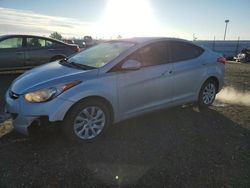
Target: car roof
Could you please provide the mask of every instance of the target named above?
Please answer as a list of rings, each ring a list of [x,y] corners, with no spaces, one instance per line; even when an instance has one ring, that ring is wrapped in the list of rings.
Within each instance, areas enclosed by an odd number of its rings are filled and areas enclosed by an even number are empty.
[[[60,43],[67,44],[62,41],[48,37],[36,35],[32,35],[20,34],[8,34],[6,35],[2,35],[1,34],[0,39],[4,38],[15,37],[37,37],[45,39],[47,39],[59,42]]]
[[[169,40],[178,41],[182,41],[189,42],[189,41],[182,39],[178,38],[162,37],[133,37],[135,38],[120,39],[120,41],[126,41],[136,43],[144,43],[157,41],[162,40]]]

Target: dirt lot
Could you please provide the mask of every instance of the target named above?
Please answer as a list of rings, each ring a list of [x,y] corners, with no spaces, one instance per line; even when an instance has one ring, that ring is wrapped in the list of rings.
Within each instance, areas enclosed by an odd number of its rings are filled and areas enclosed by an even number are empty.
[[[73,145],[66,142],[60,132],[41,135],[35,139],[30,139],[16,133],[12,132],[0,138],[0,187],[120,187],[236,187],[250,187],[250,108],[247,101],[250,90],[250,64],[226,64],[226,86],[234,89],[234,96],[229,89],[230,99],[228,94],[225,90],[220,101],[216,101],[214,106],[205,111],[198,111],[190,107],[183,108],[179,107],[160,111],[126,121],[112,128],[104,138],[94,143],[82,145]],[[1,101],[3,100],[3,94],[14,76],[0,76],[1,90]],[[232,99],[239,98],[238,92],[242,96],[240,101]],[[4,103],[0,102],[1,109]]]

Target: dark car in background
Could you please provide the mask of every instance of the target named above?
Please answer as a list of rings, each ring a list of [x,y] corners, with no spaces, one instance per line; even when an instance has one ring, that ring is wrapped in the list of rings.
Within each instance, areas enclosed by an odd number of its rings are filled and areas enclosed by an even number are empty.
[[[92,46],[96,45],[96,43],[92,38],[91,36],[84,36],[83,42],[83,46],[84,48],[88,48]]]
[[[75,53],[80,51],[79,45],[71,44],[67,44],[61,41],[49,38],[37,36],[29,35],[5,35],[0,37],[0,71],[14,70],[27,69],[46,63],[57,60],[62,59]]]
[[[245,49],[241,50],[241,51],[235,58],[236,62],[241,62],[245,63],[250,62],[250,48]]]

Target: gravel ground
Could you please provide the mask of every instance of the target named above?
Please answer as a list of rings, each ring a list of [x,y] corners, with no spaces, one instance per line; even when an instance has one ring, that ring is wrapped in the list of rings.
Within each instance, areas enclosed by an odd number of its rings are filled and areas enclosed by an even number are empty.
[[[226,65],[225,87],[228,88],[232,88],[235,90],[232,92],[225,92],[225,97],[228,96],[229,100],[228,103],[224,103],[224,105],[220,106],[221,105],[214,107],[211,108],[215,110],[236,123],[242,127],[246,128],[250,130],[250,63],[248,64],[230,63]],[[238,99],[243,99],[244,96],[244,101],[242,102],[248,105],[243,105],[238,103]],[[232,104],[227,104],[233,102],[229,99],[234,100],[237,99],[235,103],[234,101]],[[232,95],[231,97],[229,96]]]
[[[192,187],[250,187],[250,135],[249,106],[240,104],[232,104],[216,101],[214,106],[204,111],[199,111],[191,107],[178,107],[160,111],[149,114],[123,122],[111,128],[105,137],[91,144],[76,145],[66,142],[61,132],[57,132],[37,135],[36,137],[28,138],[13,132],[0,138],[0,187]],[[226,86],[232,87],[241,92],[250,92],[250,65],[240,64],[226,64]],[[4,90],[8,88],[9,82],[16,76],[0,76],[1,90],[1,97],[3,97]]]

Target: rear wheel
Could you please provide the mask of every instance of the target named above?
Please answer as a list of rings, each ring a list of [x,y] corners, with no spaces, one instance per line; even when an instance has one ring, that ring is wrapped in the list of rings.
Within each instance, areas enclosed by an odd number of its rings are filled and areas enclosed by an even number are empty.
[[[105,132],[111,123],[111,115],[110,111],[106,105],[101,101],[95,100],[90,100],[86,101],[82,101],[76,104],[67,114],[63,123],[63,130],[67,138],[68,138],[72,141],[81,142],[90,142],[95,140],[105,133]]]
[[[198,105],[200,107],[207,107],[209,106],[214,102],[216,95],[218,87],[216,82],[214,80],[210,79],[208,80],[203,84],[199,94]]]

